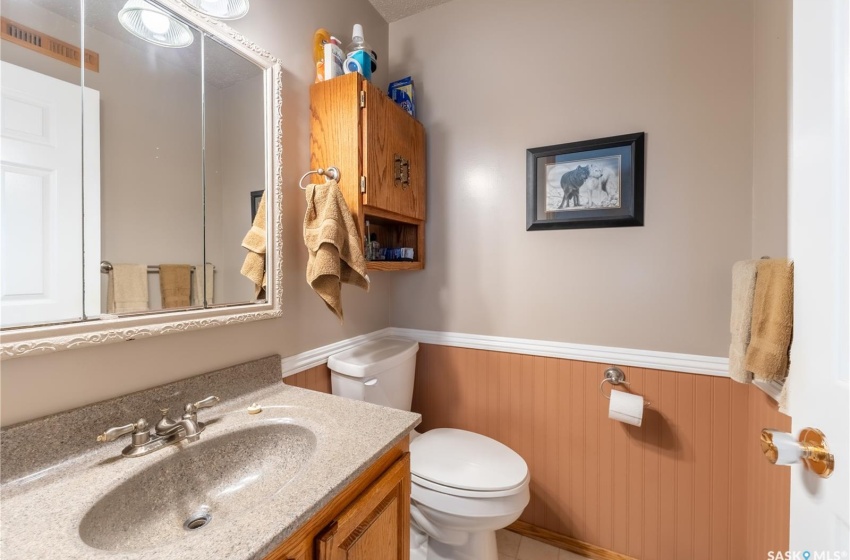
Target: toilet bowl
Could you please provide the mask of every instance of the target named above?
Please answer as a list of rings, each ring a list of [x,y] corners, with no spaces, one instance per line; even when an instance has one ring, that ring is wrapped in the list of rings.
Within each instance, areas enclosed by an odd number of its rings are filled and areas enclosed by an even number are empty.
[[[510,448],[488,437],[464,430],[440,428],[421,434],[412,434],[410,447],[411,463],[411,560],[497,560],[495,531],[505,527],[518,518],[530,500],[529,486],[530,476],[525,461]],[[332,392],[337,395],[407,410],[411,406],[418,343],[403,338],[389,337],[366,343],[330,357],[328,363],[332,373]]]

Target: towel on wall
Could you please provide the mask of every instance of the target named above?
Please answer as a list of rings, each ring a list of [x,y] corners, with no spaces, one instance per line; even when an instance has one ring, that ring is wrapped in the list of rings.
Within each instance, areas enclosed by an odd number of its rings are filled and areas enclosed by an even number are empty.
[[[745,368],[753,373],[755,379],[761,381],[781,381],[785,379],[788,369],[788,358],[793,328],[793,263],[785,259],[767,259],[759,261],[753,300],[751,328],[751,339],[746,353]]]
[[[242,246],[248,250],[240,273],[250,279],[255,284],[255,299],[261,299],[265,297],[265,290],[267,281],[266,266],[266,198],[264,192],[261,198],[252,226],[242,241]]]
[[[341,287],[343,283],[351,284],[369,291],[369,279],[366,272],[366,262],[363,254],[362,241],[358,229],[336,181],[330,180],[323,185],[309,184],[306,189],[307,208],[304,221],[304,241],[309,253],[306,274],[307,282],[322,299],[330,310],[343,322],[343,314],[341,295]]]
[[[191,266],[182,264],[159,264],[160,274],[160,286],[162,306],[163,309],[182,307],[188,307],[190,304],[191,280]]]
[[[729,351],[729,372],[732,379],[741,383],[751,383],[753,374],[745,368],[746,353],[751,337],[751,325],[753,301],[759,260],[748,260],[736,262],[732,269],[732,301],[730,325],[731,341]]]
[[[108,276],[107,297],[107,313],[114,314],[149,311],[149,301],[147,270],[147,266],[143,264],[113,264]]]
[[[210,263],[206,263],[204,267],[196,266],[192,278],[192,289],[191,306],[203,306],[205,299],[208,305],[214,303],[214,266]]]

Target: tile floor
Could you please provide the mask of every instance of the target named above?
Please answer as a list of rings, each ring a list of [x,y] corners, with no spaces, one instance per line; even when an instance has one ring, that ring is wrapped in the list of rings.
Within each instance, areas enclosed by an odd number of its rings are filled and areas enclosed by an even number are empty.
[[[554,547],[533,539],[528,538],[507,530],[501,530],[496,532],[499,555],[499,560],[586,560],[585,558],[574,553]]]

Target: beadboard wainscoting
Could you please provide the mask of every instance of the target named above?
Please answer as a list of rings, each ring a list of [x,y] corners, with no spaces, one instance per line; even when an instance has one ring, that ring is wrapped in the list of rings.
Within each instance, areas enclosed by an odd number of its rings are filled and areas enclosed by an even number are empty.
[[[759,433],[764,426],[791,431],[790,418],[778,412],[776,402],[754,386],[741,385],[714,371],[698,374],[630,366],[614,360],[589,361],[463,347],[455,340],[452,346],[419,342],[413,409],[424,416],[418,431],[449,426],[478,432],[505,443],[526,459],[532,474],[531,500],[516,529],[535,536],[529,527],[542,529],[536,537],[559,535],[547,542],[582,552],[590,558],[612,558],[592,553],[597,548],[640,560],[731,560],[767,558],[767,551],[788,549],[790,468],[769,465],[759,449]],[[650,402],[640,429],[608,420],[607,401],[598,393],[603,371],[612,364],[622,367],[632,390]],[[318,364],[285,377],[284,383],[325,392],[332,390],[327,364]],[[698,357],[683,357],[685,365],[701,361]]]

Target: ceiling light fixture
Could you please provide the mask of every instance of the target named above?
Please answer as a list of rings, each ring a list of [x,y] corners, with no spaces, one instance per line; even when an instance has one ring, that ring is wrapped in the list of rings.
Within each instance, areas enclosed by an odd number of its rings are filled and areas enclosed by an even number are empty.
[[[184,3],[197,11],[209,16],[222,20],[234,20],[244,17],[248,12],[249,8],[249,4],[248,0],[183,0]]]
[[[159,46],[174,48],[186,47],[192,44],[194,37],[190,28],[185,24],[177,20],[158,7],[144,0],[128,0],[118,15],[119,22],[129,32],[144,40]]]

